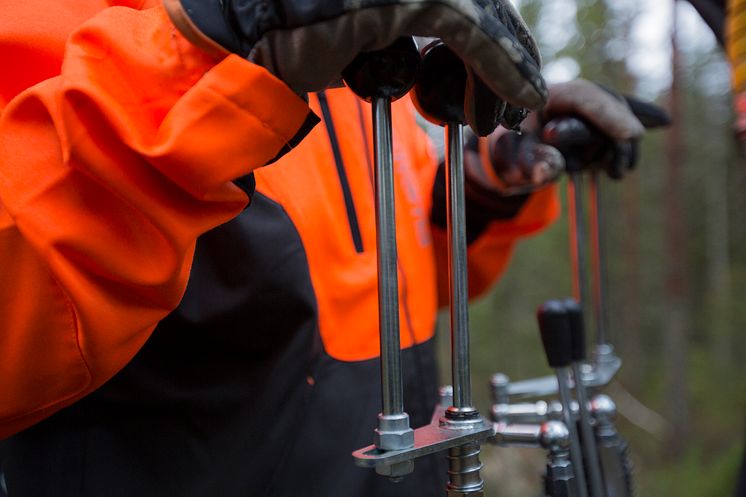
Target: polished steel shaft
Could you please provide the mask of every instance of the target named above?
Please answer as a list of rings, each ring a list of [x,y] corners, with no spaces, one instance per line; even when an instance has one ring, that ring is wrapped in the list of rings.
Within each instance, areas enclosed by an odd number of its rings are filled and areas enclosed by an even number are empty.
[[[592,497],[605,497],[605,489],[598,451],[592,426],[591,414],[588,409],[588,396],[585,386],[581,380],[580,362],[574,362],[572,366],[577,402],[579,408],[581,437],[582,445],[585,457],[584,458],[590,481],[590,486]]]
[[[393,160],[391,118],[391,99],[383,97],[372,101],[375,172],[378,282],[379,313],[383,416],[403,413],[403,386],[400,351],[397,257],[395,213]]]
[[[588,497],[587,485],[586,483],[582,452],[576,427],[576,423],[572,413],[571,405],[572,401],[569,385],[569,367],[561,367],[556,369],[560,398],[563,408],[563,414],[564,422],[569,431],[570,437],[570,457],[574,471],[578,497]]]
[[[468,287],[465,220],[464,170],[463,165],[463,125],[459,123],[448,123],[446,127],[447,143],[447,164],[448,172],[446,182],[447,216],[450,318],[453,392],[453,406],[457,409],[473,409],[472,404],[470,366],[470,345],[468,315]]]
[[[567,190],[568,194],[568,204],[569,210],[571,258],[573,269],[573,296],[584,309],[588,302],[588,293],[586,260],[586,227],[583,200],[583,178],[581,172],[573,172],[569,174],[570,179]]]
[[[602,200],[602,188],[599,179],[600,172],[594,169],[591,174],[590,189],[590,201],[589,205],[590,217],[591,250],[592,278],[592,303],[596,324],[596,347],[606,345],[609,341],[607,332],[608,326],[608,308],[606,300],[606,292],[607,270],[605,262],[605,239],[603,230],[604,224]]]

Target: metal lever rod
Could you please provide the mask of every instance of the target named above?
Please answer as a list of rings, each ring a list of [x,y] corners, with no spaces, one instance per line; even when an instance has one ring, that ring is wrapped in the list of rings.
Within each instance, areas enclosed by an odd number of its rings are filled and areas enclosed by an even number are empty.
[[[602,190],[598,169],[593,169],[590,178],[589,204],[590,218],[591,252],[592,276],[592,302],[596,325],[596,347],[600,348],[609,345],[607,330],[608,320],[608,310],[606,298],[606,292],[607,270],[605,262],[605,239],[603,229]]]
[[[387,97],[375,97],[372,102],[375,175],[375,205],[377,236],[378,285],[382,388],[382,415],[387,416],[403,414],[403,389],[400,352],[397,255],[395,216],[393,158],[391,122],[391,99]]]
[[[450,294],[449,300],[451,340],[453,395],[453,405],[446,410],[446,418],[453,422],[470,422],[480,416],[472,404],[470,361],[470,342],[468,322],[468,292],[466,250],[463,145],[463,124],[459,122],[450,122],[446,124],[448,174],[446,182],[449,283]],[[471,495],[476,497],[483,495],[484,482],[481,477],[480,444],[472,443],[448,449],[449,475],[448,492],[449,496]]]
[[[575,473],[575,481],[579,497],[588,497],[588,489],[586,485],[583,457],[575,422],[572,413],[572,398],[569,385],[572,360],[572,342],[570,320],[565,305],[560,301],[547,301],[538,309],[537,314],[542,342],[550,367],[554,368],[557,378],[558,389],[563,412],[563,420],[569,431],[570,437],[570,456]]]
[[[379,51],[359,54],[343,72],[343,77],[350,88],[360,97],[372,103],[375,171],[375,205],[377,240],[379,323],[381,358],[382,410],[378,417],[378,427],[374,433],[374,444],[378,449],[386,451],[406,449],[414,446],[414,433],[409,424],[409,417],[404,411],[400,342],[398,281],[394,189],[394,172],[391,115],[391,102],[407,93],[414,83],[420,56],[411,36],[396,40],[391,46]],[[391,477],[410,472],[413,465],[409,464],[387,473]]]
[[[581,373],[581,365],[585,362],[586,354],[585,328],[582,308],[579,303],[571,299],[567,299],[563,302],[567,313],[571,332],[572,358],[572,371],[574,380],[574,388],[578,404],[580,417],[579,422],[582,446],[584,451],[584,459],[590,481],[590,489],[593,497],[605,497],[603,478],[599,461],[599,456],[592,427],[592,423],[587,401],[588,397],[585,385],[582,380]]]
[[[570,226],[570,247],[573,272],[573,297],[580,302],[583,307],[588,301],[588,294],[586,258],[586,227],[583,200],[583,178],[581,172],[572,170],[569,174],[570,180],[567,185],[568,205],[570,212],[569,220]]]
[[[445,127],[446,139],[446,199],[449,281],[449,299],[451,342],[451,357],[453,392],[453,405],[446,409],[442,422],[447,429],[455,431],[470,430],[485,423],[477,409],[473,407],[471,387],[469,330],[468,319],[468,293],[465,216],[463,137],[464,110],[463,106],[466,83],[466,72],[462,61],[440,41],[435,41],[422,50],[422,64],[418,83],[415,87],[413,102],[423,116],[435,124]],[[482,496],[484,484],[480,472],[482,465],[479,458],[480,448],[479,443],[468,443],[449,449],[449,480],[447,491],[449,496]]]
[[[558,383],[560,399],[563,409],[563,420],[570,433],[570,456],[575,472],[575,479],[577,483],[578,497],[587,497],[588,495],[583,462],[582,452],[576,427],[571,411],[572,399],[568,382],[570,368],[564,367],[558,367],[556,371]]]
[[[463,148],[463,123],[451,122],[446,125],[447,145],[447,163],[448,173],[446,183],[449,282],[449,302],[451,337],[453,396],[453,406],[459,415],[476,411],[472,404],[470,365],[470,348],[468,316],[468,291],[466,249]]]

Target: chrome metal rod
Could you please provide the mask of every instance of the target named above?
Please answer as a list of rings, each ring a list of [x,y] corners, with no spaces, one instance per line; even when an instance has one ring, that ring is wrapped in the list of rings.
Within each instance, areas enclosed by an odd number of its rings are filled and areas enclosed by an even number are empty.
[[[393,156],[391,122],[391,99],[378,97],[373,99],[372,103],[376,198],[375,207],[377,235],[377,248],[379,319],[382,391],[382,415],[387,416],[404,413],[400,344],[398,282],[394,190]]]
[[[463,123],[448,123],[446,127],[447,143],[447,173],[446,178],[447,218],[449,280],[450,293],[449,298],[451,338],[453,397],[453,407],[457,409],[472,409],[470,366],[470,345],[468,315],[468,288],[465,217],[464,171],[463,164]]]
[[[582,193],[583,187],[583,178],[581,173],[573,172],[567,185],[570,231],[570,245],[573,274],[573,295],[583,308],[588,304],[588,298],[586,256],[586,227]]]
[[[602,198],[602,189],[598,170],[594,169],[591,175],[590,186],[590,203],[589,207],[590,217],[591,252],[593,300],[593,308],[596,325],[596,346],[606,345],[608,341],[608,308],[606,298],[607,269],[605,262],[605,248],[604,225]]]
[[[568,385],[570,367],[561,367],[556,369],[560,398],[563,408],[563,418],[570,435],[570,456],[574,471],[578,497],[588,497],[588,491],[585,476],[582,453],[581,449],[575,421],[571,411],[571,407],[572,400],[569,386]]]
[[[588,473],[590,480],[590,486],[592,497],[605,497],[605,489],[598,451],[592,426],[591,416],[588,407],[588,398],[585,386],[579,379],[581,378],[580,363],[575,361],[572,366],[577,401],[579,409],[582,446],[585,454],[584,460],[588,469]]]

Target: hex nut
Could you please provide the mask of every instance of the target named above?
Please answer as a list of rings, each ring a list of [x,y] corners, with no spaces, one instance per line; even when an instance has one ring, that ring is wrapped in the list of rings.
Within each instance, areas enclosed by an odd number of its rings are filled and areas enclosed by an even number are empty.
[[[386,431],[374,430],[374,443],[376,447],[382,450],[399,450],[411,447],[414,445],[414,432],[411,428],[406,430]]]
[[[377,474],[398,480],[414,471],[414,460],[410,460],[388,465],[380,465],[375,468]]]

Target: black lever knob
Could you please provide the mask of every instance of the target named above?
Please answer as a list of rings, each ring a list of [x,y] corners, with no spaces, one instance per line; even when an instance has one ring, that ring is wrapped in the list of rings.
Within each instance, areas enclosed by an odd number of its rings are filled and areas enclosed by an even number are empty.
[[[464,109],[464,97],[466,85],[466,70],[461,59],[440,41],[436,40],[424,47],[421,53],[422,58],[419,73],[412,97],[412,101],[420,114],[429,121],[440,126],[444,126],[448,123],[461,123],[465,122]]]
[[[575,117],[565,117],[551,120],[544,126],[542,134],[542,141],[560,151],[566,160],[566,170],[570,173],[576,173],[586,168],[596,160],[605,147],[610,146],[611,141],[599,131],[594,129],[590,125]]]
[[[561,301],[555,300],[550,300],[541,305],[537,311],[537,317],[542,341],[549,365],[553,368],[568,367],[572,362],[572,341],[570,325],[567,311]]]
[[[582,306],[576,300],[568,298],[561,301],[567,312],[569,322],[571,339],[571,354],[573,362],[582,361],[586,360],[586,344],[584,319]]]
[[[388,47],[377,51],[360,53],[342,72],[342,76],[345,82],[352,91],[362,99],[369,102],[374,98],[389,98],[393,101],[405,95],[414,85],[420,61],[419,51],[412,37],[401,37]]]

